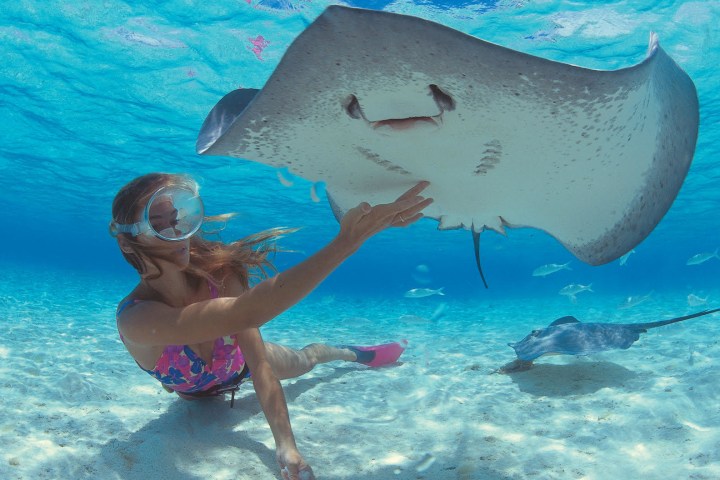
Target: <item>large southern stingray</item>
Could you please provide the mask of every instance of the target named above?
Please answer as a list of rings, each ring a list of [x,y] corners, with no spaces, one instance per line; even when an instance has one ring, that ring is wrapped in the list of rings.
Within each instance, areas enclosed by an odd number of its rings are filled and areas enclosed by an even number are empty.
[[[501,47],[423,19],[384,12],[331,6],[294,40],[262,90],[247,89],[230,92],[208,114],[196,144],[200,154],[233,156],[283,168],[314,182],[324,181],[335,210],[341,213],[364,200],[375,204],[392,200],[420,179],[432,182],[424,193],[436,199],[424,214],[439,221],[439,229],[471,228],[477,245],[479,233],[487,228],[503,233],[505,227],[529,226],[549,232],[579,259],[593,265],[609,262],[628,252],[651,232],[675,199],[693,158],[698,128],[698,100],[693,82],[660,47],[652,34],[647,57],[638,65],[614,71],[598,71],[551,61]]]
[[[567,316],[557,319],[544,329],[534,330],[520,342],[507,344],[515,350],[517,359],[505,365],[498,370],[499,373],[513,373],[529,369],[536,359],[544,355],[587,355],[613,349],[628,349],[634,342],[638,340],[641,333],[645,333],[650,329],[718,312],[720,308],[717,308],[667,320],[647,323],[631,324],[589,323],[581,323],[575,317]]]

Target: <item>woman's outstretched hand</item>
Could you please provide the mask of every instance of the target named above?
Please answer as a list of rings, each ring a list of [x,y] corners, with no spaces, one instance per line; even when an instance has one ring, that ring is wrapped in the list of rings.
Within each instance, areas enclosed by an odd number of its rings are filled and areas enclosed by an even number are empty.
[[[411,188],[391,203],[372,206],[365,202],[347,211],[340,223],[341,227],[339,237],[358,247],[366,240],[377,233],[390,227],[406,227],[414,223],[423,217],[421,211],[432,203],[433,199],[423,197],[419,195],[430,183],[423,180]]]

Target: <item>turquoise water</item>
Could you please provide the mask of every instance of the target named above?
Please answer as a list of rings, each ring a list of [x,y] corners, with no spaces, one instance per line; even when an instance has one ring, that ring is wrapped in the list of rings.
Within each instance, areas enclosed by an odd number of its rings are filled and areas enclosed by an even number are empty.
[[[269,2],[221,1],[205,7],[196,2],[170,1],[152,7],[141,2],[15,2],[3,6],[0,34],[4,66],[0,75],[0,107],[5,126],[0,147],[0,205],[4,205],[5,229],[0,260],[132,278],[133,272],[123,261],[106,231],[111,200],[118,187],[138,174],[153,170],[189,172],[202,179],[210,213],[237,211],[243,215],[228,237],[278,225],[307,227],[288,242],[289,247],[309,252],[337,231],[327,204],[309,201],[309,184],[299,181],[291,188],[282,188],[273,170],[258,164],[215,158],[201,158],[194,153],[194,142],[205,115],[223,94],[238,86],[261,87],[292,39],[322,11],[327,2]],[[667,215],[622,269],[616,263],[591,269],[573,261],[576,279],[606,291],[712,287],[718,261],[688,268],[684,262],[696,253],[712,252],[720,245],[717,178],[719,97],[716,70],[720,57],[717,2],[575,2],[545,1],[541,2],[464,2],[456,9],[457,2],[372,2],[367,5],[427,17],[496,43],[547,58],[598,69],[614,69],[638,63],[644,56],[650,31],[657,31],[662,45],[695,80],[701,104],[701,129],[695,158],[683,188]],[[323,287],[383,294],[390,288],[399,293],[412,284],[411,271],[420,263],[428,266],[446,290],[479,297],[470,236],[466,231],[435,232],[436,222],[427,220],[406,231],[389,232],[371,242]],[[506,238],[489,231],[483,235],[483,261],[491,284],[502,292],[552,294],[560,287],[529,276],[537,266],[574,260],[557,242],[538,231],[515,230]],[[268,43],[258,55],[252,51],[259,35]],[[280,257],[280,265],[293,264],[299,257]]]
[[[491,289],[482,288],[475,266],[470,235],[467,231],[437,231],[433,219],[375,237],[333,274],[306,302],[263,330],[268,338],[296,346],[318,340],[333,342],[391,340],[403,335],[411,341],[404,369],[384,374],[398,392],[410,384],[425,387],[407,394],[416,404],[366,394],[355,401],[385,428],[402,428],[435,463],[424,470],[422,454],[402,463],[366,467],[367,478],[439,478],[451,470],[455,478],[616,478],[624,472],[641,478],[716,478],[720,473],[720,422],[717,409],[718,323],[709,318],[655,332],[630,350],[586,362],[575,370],[545,369],[541,378],[560,378],[552,387],[530,376],[520,381],[481,376],[513,358],[506,344],[564,314],[595,321],[652,321],[720,305],[719,259],[688,267],[687,260],[695,254],[713,252],[720,246],[720,82],[720,1],[537,1],[435,2],[419,1],[353,1],[344,4],[417,15],[520,51],[589,68],[614,69],[631,66],[644,58],[650,32],[657,32],[662,46],[695,81],[701,104],[701,128],[695,157],[684,185],[667,215],[624,265],[585,266],[543,232],[528,229],[483,233],[483,264]],[[90,478],[143,478],[123,473],[130,463],[112,460],[117,448],[129,452],[147,433],[170,428],[180,408],[154,391],[135,390],[128,400],[127,384],[155,387],[135,366],[115,336],[113,314],[116,303],[132,287],[136,274],[124,261],[107,232],[112,198],[119,187],[135,176],[151,171],[187,172],[200,179],[208,213],[240,212],[224,235],[226,240],[278,225],[305,227],[282,244],[293,252],[276,257],[281,269],[296,263],[332,238],[338,227],[327,204],[310,201],[310,183],[298,179],[291,188],[282,187],[273,169],[254,163],[195,155],[195,139],[206,114],[222,95],[237,87],[261,88],[293,38],[332,1],[245,0],[138,2],[108,1],[37,1],[5,2],[0,12],[0,119],[0,204],[5,227],[0,251],[1,395],[17,402],[1,416],[0,439],[5,447],[0,472],[8,468],[12,478]],[[653,470],[644,456],[616,457],[596,447],[591,427],[565,446],[568,450],[538,464],[497,431],[523,431],[522,425],[538,420],[556,428],[525,431],[528,448],[540,449],[575,435],[587,409],[611,410],[613,403],[626,406],[607,422],[611,446],[623,447],[623,435],[660,455],[674,442],[683,446],[673,471]],[[640,404],[672,409],[656,416],[673,432],[650,438],[628,432],[627,424],[649,422]],[[329,405],[344,405],[343,385],[365,379],[351,371],[346,378],[330,372],[332,388],[318,385],[316,395],[330,398]],[[311,405],[303,404],[300,386],[289,397],[298,403],[296,429],[312,438]],[[445,297],[405,300],[404,291],[418,286],[444,287]],[[371,424],[354,410],[349,425],[360,429],[358,445],[372,444]],[[581,293],[576,304],[557,294],[568,283],[592,284],[594,292]],[[530,275],[541,264],[570,262],[572,269],[541,278]],[[167,459],[160,465],[181,478],[195,478],[207,470],[178,467]],[[476,443],[488,452],[481,469],[467,466]],[[493,417],[496,429],[463,430],[459,425]],[[268,454],[258,453],[262,473],[241,478],[272,478]],[[564,414],[529,415],[538,403]],[[261,433],[264,425],[249,415],[239,417]],[[458,449],[448,452],[458,431],[466,432]],[[322,478],[356,478],[333,471]],[[677,420],[681,411],[692,411],[692,420]],[[563,462],[574,463],[577,471],[558,469]],[[382,454],[368,449],[354,460]],[[442,322],[428,321],[441,308]],[[312,379],[332,371],[324,366]],[[78,411],[94,422],[75,419]],[[418,415],[431,423],[413,424]],[[426,387],[428,377],[441,383]]]

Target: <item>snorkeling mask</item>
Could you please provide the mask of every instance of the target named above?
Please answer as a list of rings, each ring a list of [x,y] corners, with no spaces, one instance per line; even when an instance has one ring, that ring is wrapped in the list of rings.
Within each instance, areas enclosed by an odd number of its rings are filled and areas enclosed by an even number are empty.
[[[128,233],[135,237],[141,234],[149,234],[166,241],[181,241],[189,238],[199,230],[204,220],[204,205],[197,189],[184,185],[172,185],[161,188],[152,195],[145,208],[141,222],[130,224],[119,224],[113,221],[110,226],[110,233],[114,237],[121,233]]]

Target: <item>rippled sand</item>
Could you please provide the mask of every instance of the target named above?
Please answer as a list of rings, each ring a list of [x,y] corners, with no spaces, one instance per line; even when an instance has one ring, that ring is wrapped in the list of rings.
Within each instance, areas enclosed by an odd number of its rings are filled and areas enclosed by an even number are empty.
[[[486,297],[473,302],[453,300],[452,296],[411,299],[313,297],[262,329],[266,340],[297,347],[316,341],[365,344],[407,339],[410,345],[398,365],[377,369],[341,363],[320,367],[301,379],[283,382],[298,445],[320,479],[515,479],[720,478],[720,341],[720,318],[717,314],[649,331],[630,349],[581,358],[544,357],[531,370],[510,376],[491,373],[515,356],[507,344],[567,313],[586,321],[647,322],[690,313],[685,293],[659,295],[635,308],[617,309],[623,298],[588,296],[572,305],[565,298],[532,300]],[[0,421],[0,470],[7,479],[193,479],[278,479],[272,436],[249,384],[244,387],[232,410],[227,399],[188,403],[168,394],[134,364],[117,337],[113,318],[115,301],[129,286],[49,273],[42,282],[9,271],[0,285],[0,394],[4,400]],[[446,304],[442,318],[429,320],[442,302]]]

